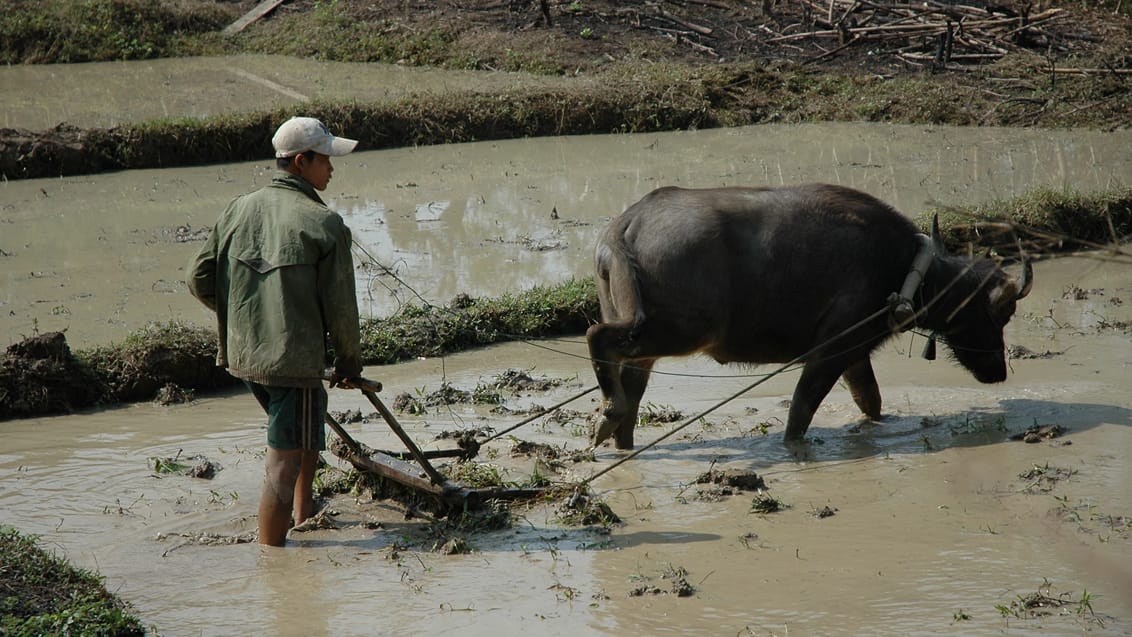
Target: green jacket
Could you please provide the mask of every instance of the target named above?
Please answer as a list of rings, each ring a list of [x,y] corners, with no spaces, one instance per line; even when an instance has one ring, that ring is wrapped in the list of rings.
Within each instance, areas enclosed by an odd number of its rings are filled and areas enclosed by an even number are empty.
[[[293,387],[318,387],[322,382],[328,342],[335,352],[334,369],[340,377],[361,375],[359,324],[350,234],[340,215],[328,209],[309,182],[282,172],[266,187],[233,200],[218,220],[206,242],[191,263],[187,282],[192,295],[218,314],[218,366],[226,367],[233,376],[265,385]]]

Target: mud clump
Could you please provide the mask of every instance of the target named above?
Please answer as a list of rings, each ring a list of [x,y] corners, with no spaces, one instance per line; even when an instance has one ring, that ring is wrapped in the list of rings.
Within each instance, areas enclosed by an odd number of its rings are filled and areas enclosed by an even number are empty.
[[[766,484],[762,477],[753,472],[733,469],[721,470],[713,469],[697,477],[696,484],[715,484],[740,490],[755,491],[766,489]]]
[[[557,512],[559,519],[568,524],[576,526],[590,526],[597,525],[604,528],[621,523],[621,519],[608,504],[586,493],[580,491],[575,493],[561,504]]]
[[[63,332],[53,332],[34,336],[9,346],[0,362],[0,420],[47,414],[69,413],[96,404],[105,391],[105,386],[93,370],[71,352]]]
[[[648,578],[643,582],[631,588],[628,592],[629,597],[640,597],[648,595],[654,596],[659,595],[672,594],[678,597],[689,597],[695,594],[695,587],[688,582],[687,578],[689,574],[685,568],[676,566],[670,566],[661,574],[660,579],[670,582],[667,590],[651,582]]]
[[[1048,425],[1034,426],[1018,434],[1011,436],[1011,440],[1020,440],[1027,443],[1036,443],[1061,437],[1067,431],[1065,427],[1061,425],[1054,424]],[[1062,444],[1069,444],[1067,441]]]
[[[39,334],[9,346],[0,361],[0,420],[67,413],[97,405],[154,400],[165,405],[191,401],[195,390],[210,390],[232,385],[238,382],[215,364],[216,349],[215,336],[211,331],[171,322],[167,324],[153,324],[133,333],[121,344],[72,353],[62,332]]]
[[[746,471],[735,469],[719,470],[714,468],[700,475],[695,479],[694,484],[701,485],[707,485],[707,488],[699,489],[695,492],[695,499],[706,502],[719,502],[730,496],[746,491],[756,491],[761,492],[767,487],[763,478],[752,471]]]
[[[202,455],[196,455],[183,457],[179,453],[172,457],[153,457],[149,459],[153,471],[157,474],[171,474],[209,480],[213,478],[221,468],[219,464]]]

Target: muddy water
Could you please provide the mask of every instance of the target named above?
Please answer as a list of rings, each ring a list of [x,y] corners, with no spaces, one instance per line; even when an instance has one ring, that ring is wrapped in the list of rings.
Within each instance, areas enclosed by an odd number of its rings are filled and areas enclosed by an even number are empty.
[[[592,483],[625,522],[608,535],[560,526],[553,509],[518,510],[513,530],[469,537],[474,553],[448,557],[419,546],[404,548],[402,536],[426,523],[391,505],[337,498],[330,504],[343,528],[298,535],[288,550],[201,543],[201,533],[236,539],[254,530],[263,452],[262,416],[247,395],[216,396],[171,409],[145,404],[83,414],[0,424],[0,521],[36,535],[81,566],[96,569],[164,635],[516,634],[860,635],[1132,633],[1132,472],[1126,459],[1132,422],[1132,266],[1090,255],[1037,263],[1035,289],[1008,330],[1008,340],[1050,358],[1017,358],[1007,384],[983,387],[942,358],[930,364],[916,357],[922,342],[904,338],[878,353],[876,366],[889,417],[880,425],[861,424],[846,390],[837,387],[816,416],[810,455],[792,458],[779,443],[794,375],[779,376],[699,420],[641,429],[639,445],[681,430]],[[656,185],[763,184],[819,179],[860,187],[914,214],[928,201],[963,202],[1010,196],[1038,185],[1095,190],[1128,180],[1129,134],[832,125],[491,143],[358,154],[339,160],[327,198],[354,229],[363,262],[370,257],[395,271],[404,284],[365,266],[358,271],[365,311],[383,315],[414,293],[441,304],[458,292],[493,294],[588,273],[590,240],[602,222]],[[270,179],[263,162],[3,184],[0,217],[0,323],[5,343],[36,330],[65,329],[76,347],[112,341],[150,320],[208,321],[184,292],[182,266],[198,244],[179,240],[210,224],[227,199]],[[511,405],[549,404],[593,385],[579,338],[537,348],[523,344],[369,370],[393,394],[451,383],[467,390],[509,367],[572,380],[552,393],[509,398]],[[663,362],[644,400],[694,416],[754,382],[756,370],[723,367],[697,358]],[[758,472],[786,508],[775,514],[753,513],[750,492],[711,501],[691,482],[712,464]],[[431,448],[439,431],[488,425],[500,429],[518,420],[469,407],[403,418],[413,437]],[[149,458],[202,454],[224,467],[212,481],[153,475]],[[584,420],[570,425],[533,423],[516,435],[573,449],[584,447]],[[1010,604],[1039,591],[1072,603],[1044,618],[1022,619],[1009,614]],[[503,438],[480,454],[519,481],[535,470],[530,459],[512,457]],[[398,448],[385,426],[370,422],[350,426],[357,437],[375,447]],[[1067,427],[1062,438],[1028,445],[1010,436],[1036,424]],[[590,476],[625,456],[606,448],[559,480]],[[1019,476],[1036,466],[1072,474],[1051,485]],[[335,391],[331,408],[372,410],[359,396]],[[677,598],[666,575],[684,571],[696,594]],[[588,413],[595,405],[588,396],[570,407]],[[1078,603],[1087,592],[1095,616]]]
[[[140,120],[185,117],[204,117],[278,108],[320,100],[351,98],[364,102],[398,99],[408,94],[435,91],[502,91],[521,85],[550,83],[551,78],[517,73],[493,72],[461,72],[380,64],[329,62],[270,55],[243,55],[210,57],[107,62],[65,65],[17,65],[0,67],[0,127],[44,130],[62,123],[80,127],[112,127]]]

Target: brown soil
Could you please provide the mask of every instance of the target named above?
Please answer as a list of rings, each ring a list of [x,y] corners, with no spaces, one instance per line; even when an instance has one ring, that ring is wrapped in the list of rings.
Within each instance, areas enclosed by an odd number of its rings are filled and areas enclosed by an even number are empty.
[[[90,369],[73,355],[62,333],[56,332],[34,336],[10,346],[0,358],[0,421],[46,413],[65,413],[94,404],[103,393],[102,383]]]
[[[215,390],[232,385],[236,381],[223,369],[215,366],[215,340],[209,331],[175,324],[150,326],[138,332],[127,342],[116,346],[102,347],[76,354],[69,347],[64,332],[53,332],[35,335],[8,347],[0,356],[0,421],[50,414],[68,413],[102,404],[155,400],[165,405],[189,400],[195,389]]]
[[[800,63],[825,72],[894,76],[930,72],[965,72],[984,62],[1028,53],[1055,62],[1104,59],[1114,67],[1126,67],[1131,60],[1129,21],[1096,3],[1026,2],[1017,0],[989,3],[985,0],[966,2],[890,3],[790,0],[735,1],[731,0],[475,0],[434,2],[423,0],[342,0],[338,3],[360,22],[387,22],[407,34],[425,31],[440,23],[461,34],[468,50],[497,54],[502,50],[551,52],[563,68],[591,69],[604,63],[630,59],[704,64],[755,60],[773,67]],[[290,2],[284,12],[311,11],[317,1]],[[947,33],[949,23],[953,31],[949,42]]]

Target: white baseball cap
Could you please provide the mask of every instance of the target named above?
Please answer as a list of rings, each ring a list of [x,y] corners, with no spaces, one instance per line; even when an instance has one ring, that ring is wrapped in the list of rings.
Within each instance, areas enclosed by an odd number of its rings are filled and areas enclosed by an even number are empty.
[[[311,150],[323,155],[334,156],[342,156],[351,153],[357,144],[357,140],[334,136],[320,120],[309,117],[292,117],[278,128],[272,139],[276,158],[286,158]]]

